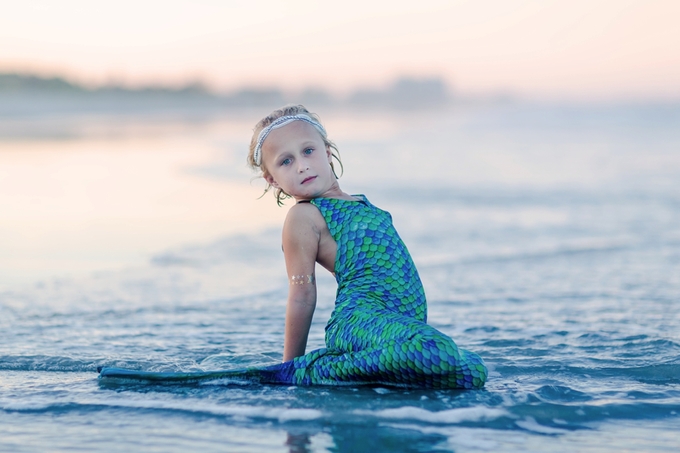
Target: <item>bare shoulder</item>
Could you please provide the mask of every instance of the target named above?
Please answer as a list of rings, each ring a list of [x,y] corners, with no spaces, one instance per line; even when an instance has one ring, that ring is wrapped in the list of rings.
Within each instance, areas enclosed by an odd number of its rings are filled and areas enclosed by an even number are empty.
[[[319,228],[325,225],[325,221],[318,208],[310,203],[298,203],[289,209],[284,225],[284,235],[286,234],[286,230],[301,231],[312,231],[319,232]]]
[[[289,257],[292,262],[300,263],[317,261],[330,272],[334,272],[336,252],[336,244],[330,233],[324,217],[316,206],[310,203],[299,203],[289,210],[283,229],[283,250],[288,263]]]

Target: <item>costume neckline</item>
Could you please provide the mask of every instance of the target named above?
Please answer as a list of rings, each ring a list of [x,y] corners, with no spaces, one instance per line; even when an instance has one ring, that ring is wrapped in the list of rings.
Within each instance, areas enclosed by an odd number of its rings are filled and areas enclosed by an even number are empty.
[[[353,203],[360,203],[368,205],[368,200],[364,194],[351,194],[351,196],[357,198],[352,200],[340,198],[328,197],[318,197],[308,200],[303,200],[296,203],[310,203],[316,200],[320,200],[339,201]]]

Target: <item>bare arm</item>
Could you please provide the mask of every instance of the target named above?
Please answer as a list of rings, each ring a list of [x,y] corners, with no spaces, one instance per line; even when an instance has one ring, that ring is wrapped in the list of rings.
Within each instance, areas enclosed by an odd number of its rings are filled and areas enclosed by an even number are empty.
[[[304,355],[309,331],[316,304],[316,288],[314,272],[319,243],[319,233],[315,227],[312,216],[316,208],[309,205],[295,205],[289,212],[283,230],[283,245],[287,271],[289,279],[289,290],[286,313],[283,360],[288,361],[296,357]]]

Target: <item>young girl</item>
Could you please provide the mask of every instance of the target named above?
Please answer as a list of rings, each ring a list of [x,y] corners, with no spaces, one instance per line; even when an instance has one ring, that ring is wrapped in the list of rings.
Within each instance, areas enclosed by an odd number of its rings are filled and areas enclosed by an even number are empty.
[[[290,285],[287,303],[283,363],[255,369],[180,373],[160,373],[110,368],[100,369],[100,379],[117,378],[171,383],[223,378],[245,379],[263,383],[305,385],[353,385],[366,384],[424,388],[481,388],[487,379],[487,368],[477,354],[458,348],[452,339],[426,324],[426,302],[423,287],[409,253],[393,227],[390,214],[374,206],[362,195],[349,195],[340,189],[331,159],[338,158],[337,151],[317,117],[301,106],[291,106],[275,111],[256,124],[248,158],[249,165],[262,175],[268,184],[267,189],[274,188],[278,203],[291,196],[297,202],[289,210],[283,229],[283,247]],[[326,327],[326,348],[305,353],[308,334],[316,302],[316,281],[314,272],[316,262],[334,274],[338,284],[335,308]]]
[[[340,188],[332,160],[338,158],[337,149],[316,116],[301,106],[290,106],[275,111],[256,124],[247,163],[263,176],[281,205],[284,198],[292,197],[297,203],[289,209],[283,229],[283,248],[290,285],[286,313],[283,363],[262,370],[261,382],[299,384],[376,384],[426,388],[478,388],[484,386],[488,371],[478,354],[458,348],[452,339],[426,324],[426,300],[420,279],[408,251],[393,227],[390,214],[372,205],[364,195],[348,195]],[[305,353],[308,334],[316,302],[315,263],[333,273],[338,284],[335,308],[326,327],[326,348]]]

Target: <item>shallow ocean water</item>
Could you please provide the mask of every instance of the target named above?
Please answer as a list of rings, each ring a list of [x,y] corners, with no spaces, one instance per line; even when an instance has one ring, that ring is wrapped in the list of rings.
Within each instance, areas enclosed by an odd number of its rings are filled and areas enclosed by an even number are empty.
[[[168,245],[135,262],[56,277],[37,276],[15,284],[5,279],[0,296],[0,445],[2,451],[188,451],[581,451],[677,451],[680,440],[680,108],[672,106],[553,106],[520,104],[462,108],[444,112],[322,116],[342,152],[346,173],[340,181],[347,192],[365,193],[374,204],[390,211],[418,266],[429,299],[429,323],[483,357],[492,372],[482,391],[430,391],[381,388],[271,387],[223,381],[181,386],[98,383],[95,367],[103,365],[161,371],[224,369],[271,363],[281,359],[286,281],[280,249],[280,228],[268,221],[244,231],[225,225],[225,234],[206,233],[204,240],[170,238]],[[182,167],[197,181],[231,185],[248,175],[234,164],[249,140],[247,126],[241,139],[197,128],[185,141],[201,142],[207,133],[216,134],[212,161]],[[319,275],[319,301],[307,349],[323,346],[323,328],[333,306],[334,279]],[[275,204],[268,196],[253,204]]]

